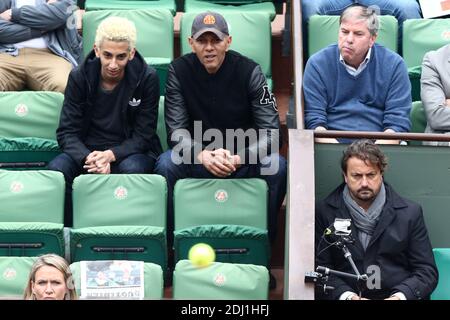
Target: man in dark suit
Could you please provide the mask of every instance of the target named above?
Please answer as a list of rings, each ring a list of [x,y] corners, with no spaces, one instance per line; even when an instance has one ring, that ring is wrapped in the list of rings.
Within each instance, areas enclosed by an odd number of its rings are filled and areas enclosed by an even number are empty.
[[[383,181],[383,174],[388,161],[378,146],[369,140],[358,140],[351,144],[344,152],[341,165],[345,183],[342,184],[326,198],[318,203],[316,207],[316,265],[348,273],[356,273],[340,248],[332,244],[343,238],[334,231],[336,218],[351,219],[351,235],[354,239],[346,244],[359,272],[368,275],[368,281],[359,282],[349,277],[330,275],[327,284],[335,289],[323,297],[323,292],[318,292],[318,298],[348,300],[377,299],[404,300],[427,299],[437,285],[438,274],[424,220],[421,206],[398,195],[391,186]]]

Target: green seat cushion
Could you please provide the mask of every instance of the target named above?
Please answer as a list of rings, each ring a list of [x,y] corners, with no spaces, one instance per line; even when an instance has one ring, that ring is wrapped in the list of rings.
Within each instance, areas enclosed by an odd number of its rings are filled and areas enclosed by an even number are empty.
[[[73,187],[73,198],[74,228],[79,228],[99,226],[125,226],[129,225],[142,226],[156,226],[165,228],[166,224],[167,190],[166,179],[159,175],[149,174],[112,174],[108,175],[81,175],[74,180]]]
[[[164,96],[165,92],[165,88],[167,77],[168,69],[169,63],[170,65],[171,59],[169,58],[162,58],[146,57],[144,59],[148,65],[149,65],[155,69],[158,75],[159,81],[159,90],[161,96]]]
[[[86,11],[103,10],[144,10],[148,9],[155,10],[161,9],[168,10],[174,16],[176,12],[176,5],[175,0],[85,0],[85,7]]]
[[[244,226],[236,225],[202,225],[200,226],[174,231],[174,239],[175,261],[183,259],[187,259],[190,248],[197,243],[201,242],[210,244],[216,250],[216,261],[222,262],[243,263],[247,263],[268,266],[270,254],[270,247],[268,239],[267,230]]]
[[[210,11],[216,11],[221,13],[232,12],[240,12],[259,13],[268,15],[271,21],[275,19],[276,13],[276,9],[274,4],[270,1],[228,1],[212,0],[208,1],[196,0],[185,0],[184,8],[186,12],[201,12],[209,10]]]
[[[144,283],[143,281],[144,293],[144,299],[159,299],[163,298],[163,283],[163,272],[160,266],[156,264],[150,263],[144,263],[143,265]],[[83,294],[81,290],[81,262],[75,262],[70,265],[70,267],[74,280],[76,290],[79,296]],[[102,261],[96,262],[100,263],[110,264],[115,262],[113,261]],[[131,263],[134,261],[128,261]]]
[[[338,42],[339,24],[339,16],[325,15],[312,15],[308,22],[308,56],[310,56],[329,45],[334,44]],[[395,17],[386,15],[378,17],[380,18],[380,30],[376,42],[396,52],[397,52],[398,23]]]
[[[0,256],[36,256],[47,253],[55,253],[62,256],[64,255],[65,245],[64,239],[63,224],[56,223],[30,222],[0,222]]]
[[[424,109],[421,101],[416,101],[412,103],[412,108],[410,113],[410,117],[412,125],[411,128],[411,132],[418,133],[424,133],[427,125],[427,121],[425,111]]]
[[[164,100],[164,96],[161,96],[160,99],[159,104],[158,117],[157,130],[157,134],[161,143],[161,144],[163,151],[169,150],[167,138],[167,134],[165,122]]]
[[[42,170],[36,171],[18,171],[0,170],[0,222],[42,222],[63,223],[64,207],[65,182],[62,173],[53,171],[46,171]]]
[[[242,299],[259,300],[268,298],[268,291],[269,273],[266,267],[247,264],[235,264],[215,262],[204,268],[199,268],[195,266],[188,260],[180,260],[176,265],[173,277],[173,295],[174,299],[211,299],[238,300]]]
[[[27,284],[28,279],[31,268],[37,257],[0,257],[0,299],[17,299],[19,300],[23,298],[24,291]]]
[[[267,197],[268,187],[264,180],[256,178],[248,179],[182,179],[177,182],[174,189],[175,230],[206,224],[229,224],[250,226],[261,229],[267,229]]]
[[[0,92],[0,121],[2,125],[0,127],[0,137],[18,138],[27,137],[35,137],[47,139],[56,140],[56,130],[59,122],[59,118],[64,98],[63,94],[55,92],[29,91],[24,91],[20,92]]]
[[[412,101],[420,101],[421,99],[420,90],[421,92],[421,85],[420,83],[422,66],[418,64],[418,66],[408,68],[408,73],[411,84],[411,87]]]
[[[71,251],[72,261],[91,260],[107,260],[116,259],[137,260],[158,263],[165,271],[166,263],[166,240],[165,229],[161,227],[147,226],[116,226],[94,227],[75,229],[71,229],[70,234]],[[129,250],[134,248],[135,250],[125,252],[124,248]]]
[[[5,167],[42,167],[46,165],[55,157],[60,153],[59,146],[55,140],[51,140],[32,137],[26,138],[0,138],[0,168]]]
[[[433,248],[434,257],[438,268],[439,275],[439,279],[438,284],[436,288],[433,292],[431,296],[431,300],[450,300],[450,248]]]

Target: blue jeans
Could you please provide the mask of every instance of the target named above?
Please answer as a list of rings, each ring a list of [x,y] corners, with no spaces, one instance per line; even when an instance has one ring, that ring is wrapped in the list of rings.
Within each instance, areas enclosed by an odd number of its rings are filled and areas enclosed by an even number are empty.
[[[64,176],[66,184],[65,203],[64,223],[66,227],[72,226],[73,219],[72,212],[72,184],[74,179],[81,174],[87,173],[83,168],[83,164],[76,163],[67,153],[62,153],[54,158],[48,165],[48,169],[50,170],[62,172]],[[152,173],[155,162],[156,160],[144,154],[133,154],[119,162],[115,162],[111,164],[111,173],[131,174],[146,173]]]
[[[277,221],[278,213],[286,192],[287,170],[287,164],[286,159],[278,154],[272,154],[267,158],[261,160],[263,164],[251,165],[243,165],[227,178],[260,178],[265,180],[269,188],[268,221],[268,228],[269,238],[272,243],[275,241],[277,226]],[[177,180],[185,178],[202,178],[219,179],[204,168],[202,164],[174,164],[171,159],[171,149],[160,155],[155,166],[155,173],[162,175],[166,178],[168,186],[168,214],[167,218],[168,238],[169,244],[172,244],[173,238],[174,221],[173,208],[173,188]],[[260,174],[261,168],[269,168],[271,164],[278,162],[278,169],[274,174],[264,175]]]
[[[421,12],[419,3],[415,0],[335,0],[302,0],[302,19],[304,52],[307,53],[307,23],[312,15],[339,15],[348,7],[354,4],[358,3],[365,6],[379,6],[381,15],[392,15],[398,20],[399,26],[399,50],[401,50],[402,28],[403,22],[407,19],[417,19],[421,18]]]

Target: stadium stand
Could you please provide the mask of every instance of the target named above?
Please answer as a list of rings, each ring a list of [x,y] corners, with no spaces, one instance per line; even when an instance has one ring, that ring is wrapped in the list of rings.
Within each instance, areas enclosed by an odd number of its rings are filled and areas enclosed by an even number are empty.
[[[136,47],[139,52],[144,58],[146,62],[157,70],[160,83],[160,94],[164,95],[168,64],[173,60],[174,54],[174,26],[173,17],[168,10],[148,10],[140,9],[138,10],[106,10],[87,12],[83,15],[83,51],[85,57],[92,50],[95,38],[96,31],[98,26],[102,20],[109,16],[118,16],[126,18],[134,22],[138,31],[137,36]]]
[[[434,291],[431,296],[431,300],[450,300],[450,248],[434,248],[433,251],[435,259],[439,274],[439,280],[438,285]]]
[[[194,265],[188,260],[180,260],[176,265],[174,273],[173,286],[173,299],[200,299],[245,300],[262,300],[268,298],[268,290],[269,274],[266,267],[249,264],[240,264],[213,262],[210,266],[199,268]]]
[[[191,13],[191,12],[196,13],[207,11],[215,11],[219,12],[223,14],[227,12],[256,13],[267,14],[270,18],[270,20],[274,20],[276,13],[276,9],[274,4],[272,0],[185,0],[184,7],[184,11]]]
[[[46,253],[55,253],[63,256],[65,246],[64,242],[63,223],[64,199],[64,179],[62,173],[42,170],[37,171],[27,170],[23,171],[9,170],[0,170],[0,256],[35,256]]]
[[[337,43],[339,30],[339,16],[315,15],[309,19],[308,28],[308,57],[325,47],[331,44]],[[380,16],[380,30],[376,42],[396,52],[397,52],[397,45],[398,23],[395,17],[391,16]]]
[[[108,175],[81,175],[74,180],[73,187],[73,227],[70,234],[71,262],[86,260],[135,260],[159,264],[165,272],[167,265],[166,220],[166,210],[167,188],[165,179],[159,175],[139,174],[112,174]]]
[[[143,279],[144,295],[143,299],[159,299],[163,298],[163,289],[164,285],[163,276],[163,272],[161,266],[157,264],[151,263],[144,263],[143,266],[144,267],[143,274],[144,278]],[[89,297],[84,297],[84,293],[81,289],[81,262],[76,262],[69,265],[73,275],[76,290],[81,299],[89,299]],[[104,299],[108,298],[104,296],[97,298]],[[96,298],[91,297],[92,300]],[[112,299],[118,299],[113,297]]]
[[[425,130],[427,123],[426,115],[421,101],[416,101],[412,103],[412,107],[410,115],[411,123],[411,132],[421,133],[425,132]]]
[[[0,121],[2,124],[0,128],[0,168],[7,168],[42,167],[55,156],[60,153],[56,138],[56,129],[59,122],[59,117],[63,102],[64,96],[60,93],[54,92],[32,91],[22,91],[20,92],[0,92]]]
[[[22,299],[27,282],[30,271],[33,264],[37,257],[0,257],[0,274],[2,275],[0,278],[0,299]]]
[[[175,261],[187,259],[189,249],[198,242],[203,242],[212,246],[216,253],[216,261],[221,262],[246,263],[268,266],[270,251],[270,247],[267,232],[267,202],[268,188],[265,180],[254,178],[248,179],[182,179],[177,182],[174,189],[174,208],[175,222],[174,241]]]
[[[175,0],[86,0],[84,4],[85,11],[106,10],[130,10],[132,9],[137,10],[156,9],[160,9],[169,10],[173,16],[176,12],[176,4]]]
[[[450,42],[450,19],[411,19],[405,21],[403,28],[403,56],[407,66],[412,87],[412,98],[414,102],[420,100],[420,86],[421,66],[423,58],[426,52],[437,49]]]
[[[221,12],[228,24],[229,32],[233,39],[230,48],[252,59],[261,65],[262,70],[266,77],[269,87],[273,88],[271,65],[272,56],[271,45],[271,26],[270,21],[267,15],[259,13],[227,12]],[[191,36],[191,29],[192,23],[197,13],[190,12],[182,15],[180,26],[181,54],[186,54],[192,51],[186,39]],[[240,32],[240,30],[245,30],[245,32]]]

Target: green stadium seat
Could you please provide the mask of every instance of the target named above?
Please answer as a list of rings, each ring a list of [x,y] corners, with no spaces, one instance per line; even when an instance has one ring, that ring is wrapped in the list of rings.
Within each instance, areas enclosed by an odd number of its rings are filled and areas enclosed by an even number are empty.
[[[252,59],[260,65],[269,85],[269,89],[273,87],[272,81],[271,62],[271,24],[269,19],[266,14],[256,13],[232,12],[221,12],[228,23],[229,31],[232,38],[232,43],[230,49],[234,50]],[[191,35],[191,31],[192,23],[197,13],[187,12],[181,17],[180,31],[181,53],[186,54],[192,51],[187,40]]]
[[[0,152],[0,168],[13,167],[40,167],[45,166],[47,162],[51,160],[60,152],[56,139],[56,129],[58,125],[61,108],[63,103],[64,97],[61,93],[37,91],[23,91],[19,92],[0,92]]]
[[[36,259],[36,257],[0,257],[0,299],[15,299],[19,300],[23,298],[24,291],[27,284],[29,274],[32,266]]]
[[[267,268],[263,266],[248,264],[238,264],[214,262],[207,267],[199,268],[194,265],[188,260],[180,260],[176,265],[173,277],[173,299],[196,299],[200,300],[204,299],[239,300],[261,300],[268,299],[268,293],[269,273]]]
[[[158,136],[160,140],[163,151],[163,152],[169,149],[167,139],[167,133],[165,124],[164,109],[164,96],[161,96],[159,101],[158,120],[157,125],[157,129],[156,131]]]
[[[433,292],[431,296],[431,300],[450,300],[450,248],[434,248],[433,251],[435,259],[439,274],[439,279],[438,284],[436,288]]]
[[[267,232],[267,212],[268,188],[265,180],[254,178],[249,179],[182,179],[177,182],[174,189],[174,241],[175,261],[187,259],[189,250],[194,244],[201,242],[211,245],[216,250],[216,262],[247,263],[268,266],[270,249]]]
[[[413,101],[420,100],[420,78],[422,61],[424,56],[428,51],[435,50],[449,43],[450,43],[450,19],[411,19],[405,21],[403,27],[403,56],[409,72],[412,89],[412,97]]]
[[[207,11],[214,11],[222,13],[230,12],[251,13],[260,13],[268,15],[271,21],[275,19],[276,13],[276,9],[274,3],[270,0],[185,0],[184,7],[184,12],[193,12],[197,13]]]
[[[163,273],[161,266],[157,264],[151,263],[144,263],[144,269],[143,271],[144,281],[143,285],[144,289],[144,299],[163,299],[164,280]],[[84,297],[84,293],[81,289],[81,262],[75,262],[70,265],[70,267],[73,277],[77,294],[78,294],[82,300]],[[107,263],[111,263],[111,261],[97,261],[100,263],[104,262]]]
[[[110,16],[118,16],[126,18],[134,22],[137,29],[137,35],[136,48],[148,64],[155,68],[158,73],[160,84],[160,94],[164,96],[168,65],[173,60],[174,48],[174,44],[173,15],[167,10],[142,10],[106,10],[87,12],[83,15],[83,48],[84,56],[87,56],[93,47],[97,28],[101,21]],[[138,2],[146,2],[144,1],[135,1]]]
[[[427,125],[427,121],[425,111],[424,109],[421,101],[416,101],[412,103],[412,108],[410,113],[410,117],[412,125],[411,128],[411,132],[418,133],[424,133]]]
[[[309,19],[308,26],[308,56],[310,56],[329,45],[334,44],[338,42],[339,24],[339,16],[318,15],[314,15]],[[395,17],[386,15],[378,17],[380,18],[380,30],[376,42],[396,52],[397,52],[398,23]]]
[[[36,171],[20,171],[0,170],[0,256],[36,256],[47,253],[54,253],[64,256],[64,243],[63,224],[65,184],[63,175],[58,172],[42,170]]]
[[[160,175],[140,174],[111,174],[109,175],[81,175],[74,180],[73,187],[73,227],[70,234],[71,242],[71,262],[86,260],[135,260],[159,264],[166,272],[167,260],[166,227],[166,211],[167,187],[165,179]]]
[[[145,10],[149,9],[156,10],[162,9],[170,11],[172,15],[176,15],[176,5],[175,0],[85,0],[85,7],[86,11],[107,10]]]

